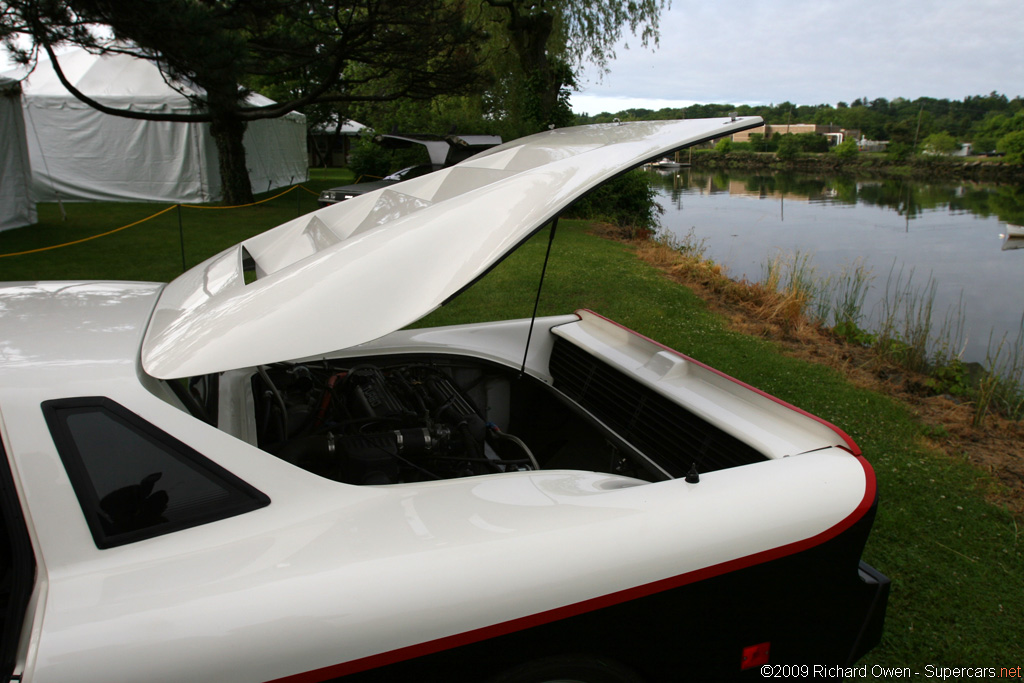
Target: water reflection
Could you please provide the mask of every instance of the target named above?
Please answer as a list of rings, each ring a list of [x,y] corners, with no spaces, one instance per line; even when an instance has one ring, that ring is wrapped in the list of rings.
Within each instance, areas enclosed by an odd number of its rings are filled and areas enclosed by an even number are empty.
[[[962,306],[966,329],[965,359],[984,361],[991,331],[997,341],[1006,333],[1012,340],[1020,328],[1024,304],[1024,248],[1016,248],[1024,238],[1012,237],[1015,226],[1024,225],[1024,187],[950,182],[922,182],[903,179],[874,179],[788,173],[762,174],[682,169],[676,172],[653,172],[666,212],[661,220],[665,229],[681,237],[691,232],[706,244],[708,256],[725,265],[733,276],[760,280],[764,264],[780,252],[810,254],[819,278],[836,274],[858,261],[870,268],[875,277],[866,304],[866,317],[876,314],[890,273],[911,273],[923,291],[931,277],[936,282],[935,317],[941,322],[947,311]]]
[[[661,171],[650,173],[672,204],[679,207],[686,194],[724,194],[762,198],[793,199],[817,203],[876,206],[892,210],[901,216],[914,218],[928,211],[943,210],[968,213],[982,217],[991,217],[1008,224],[1024,225],[1024,187],[1011,185],[988,185],[976,183],[930,183],[905,179],[859,179],[849,176],[816,176],[787,172],[768,174],[741,173],[733,171],[703,172],[691,169],[682,169],[673,172]]]

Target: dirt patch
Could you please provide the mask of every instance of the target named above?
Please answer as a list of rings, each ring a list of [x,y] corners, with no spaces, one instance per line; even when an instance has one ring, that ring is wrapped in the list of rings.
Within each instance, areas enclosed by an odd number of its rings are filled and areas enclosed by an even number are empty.
[[[850,344],[793,313],[798,307],[783,299],[769,297],[755,284],[729,280],[720,267],[651,240],[629,241],[639,258],[657,267],[673,280],[687,286],[707,302],[712,309],[726,318],[733,329],[775,341],[791,356],[831,367],[843,373],[855,385],[886,394],[906,405],[924,427],[926,445],[942,452],[952,459],[966,459],[1002,485],[989,487],[987,494],[990,501],[1009,510],[1019,518],[1024,518],[1024,424],[989,414],[980,428],[973,427],[974,405],[951,396],[929,394],[924,376],[886,362],[869,349]],[[603,225],[594,232],[606,237],[616,237],[615,230]]]

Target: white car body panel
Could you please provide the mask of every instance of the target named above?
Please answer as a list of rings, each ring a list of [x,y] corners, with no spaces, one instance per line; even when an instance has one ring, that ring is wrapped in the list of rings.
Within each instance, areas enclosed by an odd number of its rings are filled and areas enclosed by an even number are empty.
[[[770,458],[779,458],[819,449],[825,445],[844,446],[852,442],[834,427],[795,412],[793,407],[755,391],[737,391],[736,381],[672,350],[657,344],[587,311],[581,313],[582,318],[579,324],[560,326],[552,330],[554,335],[565,338],[634,376],[644,384],[686,406],[694,413],[753,446]]]
[[[615,124],[558,129],[500,145],[451,167],[330,206],[284,224],[222,252],[177,278],[164,291],[143,345],[142,360],[147,373],[159,378],[184,377],[331,352],[372,340],[421,318],[473,281],[582,194],[623,171],[685,145],[759,125],[760,119],[750,117]],[[247,253],[254,260],[257,280],[245,285],[243,265]]]
[[[679,480],[617,489],[626,482],[595,474],[553,472],[501,475],[482,481],[458,480],[406,490],[398,486],[370,500],[345,501],[346,491],[303,498],[310,519],[267,531],[268,515],[250,513],[243,524],[188,530],[114,551],[102,562],[83,562],[76,573],[52,576],[34,676],[44,681],[131,680],[144,670],[148,681],[172,681],[192,678],[225,681],[271,680],[298,671],[330,666],[555,610],[728,562],[824,533],[862,503],[864,476],[860,464],[846,454],[817,453],[799,465],[792,459],[762,463],[737,476],[707,474],[698,487]],[[721,524],[680,530],[678,520],[721,516]],[[493,599],[495,576],[502,576],[502,600]],[[415,576],[431,577],[429,591],[410,579]],[[766,514],[775,522],[769,533],[762,531]],[[76,661],[73,671],[61,666],[64,661]],[[569,556],[561,551],[568,545],[578,550]],[[367,590],[368,581],[388,589]],[[819,512],[809,519],[808,506]],[[507,577],[510,563],[518,570]]]
[[[721,565],[827,533],[865,504],[866,475],[860,461],[836,448],[703,475],[699,486],[680,480],[651,483],[596,473],[544,471],[375,488],[330,482],[301,471],[196,421],[139,385],[134,364],[117,359],[137,342],[142,330],[91,317],[70,329],[54,329],[45,324],[53,316],[30,295],[42,292],[49,308],[93,310],[90,301],[116,321],[121,308],[143,310],[160,289],[155,285],[63,284],[58,287],[31,284],[0,298],[38,348],[38,359],[59,354],[65,334],[75,334],[77,362],[39,364],[30,353],[5,347],[9,362],[0,396],[18,391],[20,411],[5,400],[4,422],[17,422],[19,429],[7,439],[16,464],[46,580],[36,615],[32,681],[133,680],[141,670],[153,681],[189,678],[252,681],[362,658],[505,623]],[[43,447],[49,437],[37,404],[44,399],[76,395],[97,385],[110,397],[172,433],[265,492],[274,502],[266,509],[116,548],[100,550],[94,546],[53,446]],[[470,326],[403,331],[364,346],[360,352],[392,353],[434,345],[451,353],[489,352],[490,359],[511,364],[528,320]],[[537,321],[537,330],[584,338],[612,358],[618,352],[640,377],[662,358],[656,345],[586,314]],[[494,580],[511,563],[518,572],[502,579],[506,601],[488,599]],[[796,435],[819,424],[787,409]],[[411,573],[432,577],[430,591],[400,580]],[[715,525],[679,527],[678,519],[716,519]],[[369,576],[389,585],[388,591],[366,591]],[[281,649],[280,632],[259,625],[274,624],[288,632],[288,648]],[[54,378],[31,391],[27,385],[43,372]],[[18,310],[10,299],[33,300],[29,313]],[[419,613],[433,615],[424,622],[407,617]],[[509,340],[505,354],[492,341]],[[825,428],[821,435],[834,442],[836,434]]]

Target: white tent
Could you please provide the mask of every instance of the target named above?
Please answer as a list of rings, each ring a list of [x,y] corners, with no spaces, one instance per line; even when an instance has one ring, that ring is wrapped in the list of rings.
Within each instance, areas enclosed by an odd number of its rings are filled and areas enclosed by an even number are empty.
[[[0,77],[0,231],[32,224],[37,222],[36,206],[30,195],[31,173],[21,102],[21,89],[17,82]]]
[[[310,148],[309,166],[342,166],[347,165],[352,141],[368,128],[362,124],[350,119],[341,119],[339,124],[338,114],[334,113],[329,121],[318,125],[310,126],[309,132]]]
[[[63,87],[49,61],[42,61],[23,83],[25,120],[33,173],[33,192],[37,201],[144,201],[207,202],[222,196],[216,149],[207,124],[139,120],[104,114],[79,101]],[[178,90],[196,92],[186,86],[170,86],[153,62],[119,54],[96,55],[80,49],[59,56],[62,71],[77,89],[105,106],[142,112],[191,113],[193,104]],[[306,117],[296,112],[281,118],[254,121],[248,125],[244,140],[250,179],[256,193],[307,180]],[[272,102],[256,94],[249,101],[256,106]]]

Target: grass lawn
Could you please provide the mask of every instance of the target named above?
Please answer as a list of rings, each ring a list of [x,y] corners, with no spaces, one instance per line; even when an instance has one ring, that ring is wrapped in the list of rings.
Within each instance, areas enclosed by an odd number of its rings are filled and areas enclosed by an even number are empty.
[[[211,205],[186,205],[112,234],[65,247],[16,256],[3,255],[47,248],[99,235],[148,218],[175,205],[167,203],[64,203],[66,220],[62,220],[60,207],[55,203],[38,204],[39,223],[30,227],[0,232],[0,281],[48,279],[113,279],[155,281],[170,281],[182,272],[183,253],[186,266],[191,267],[208,257],[246,238],[317,208],[316,198],[321,190],[355,180],[349,169],[310,169],[311,179],[285,195],[249,207],[226,209]],[[257,195],[257,202],[279,195],[281,190]]]
[[[891,578],[893,585],[883,643],[860,664],[906,667],[923,675],[926,665],[999,668],[1024,665],[1024,541],[1016,519],[984,500],[992,479],[972,466],[924,448],[921,427],[903,406],[882,395],[854,387],[836,371],[787,357],[771,342],[733,332],[691,292],[635,258],[628,246],[588,234],[584,223],[563,220],[559,227],[540,305],[541,315],[590,308],[839,425],[857,441],[878,474],[880,509],[864,558]],[[182,270],[176,209],[148,223],[78,245],[35,254],[0,258],[0,280],[87,278],[167,280]],[[429,315],[420,325],[529,316],[547,242],[545,230],[451,304]],[[187,262],[190,266],[236,241],[314,208],[315,197],[300,190],[257,207],[220,211],[182,210]],[[0,254],[57,244],[115,228],[164,208],[158,205],[68,204],[68,222],[58,221],[55,206],[40,205],[41,225],[0,234]],[[315,191],[348,180],[319,173],[306,186]]]

